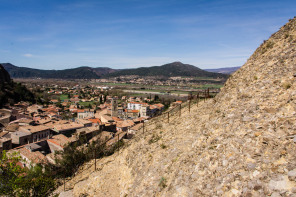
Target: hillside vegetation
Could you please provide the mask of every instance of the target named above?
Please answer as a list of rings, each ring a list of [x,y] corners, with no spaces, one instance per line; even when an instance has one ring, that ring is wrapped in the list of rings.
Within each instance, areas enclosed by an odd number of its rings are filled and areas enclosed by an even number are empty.
[[[66,184],[67,192],[60,195],[89,196],[228,196],[295,196],[296,189],[296,80],[294,76],[296,72],[296,19],[294,18],[285,25],[260,46],[242,67],[229,78],[221,92],[215,98],[191,108],[191,113],[184,109],[180,118],[177,114],[171,117],[170,123],[158,118],[151,121],[147,124],[145,134],[139,132],[135,138],[130,141],[129,145],[116,154],[101,160],[96,172],[89,166],[93,163],[86,164],[77,175]]]
[[[35,99],[33,93],[29,91],[26,87],[18,83],[13,82],[10,77],[9,73],[5,70],[3,66],[0,63],[0,108],[4,106],[4,105],[8,103],[12,104],[16,103],[20,101],[24,101],[35,102]]]

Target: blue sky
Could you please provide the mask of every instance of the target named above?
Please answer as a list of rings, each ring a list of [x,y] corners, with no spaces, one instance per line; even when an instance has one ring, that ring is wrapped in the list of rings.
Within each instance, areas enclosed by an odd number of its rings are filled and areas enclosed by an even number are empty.
[[[9,62],[18,66],[45,69],[62,69],[83,66],[121,68],[132,68],[136,67],[161,65],[175,61],[179,61],[197,66],[201,68],[213,68],[239,66],[243,65],[256,48],[274,32],[296,15],[296,0],[290,0],[157,0],[85,0],[81,1],[49,0],[0,0],[0,62]]]

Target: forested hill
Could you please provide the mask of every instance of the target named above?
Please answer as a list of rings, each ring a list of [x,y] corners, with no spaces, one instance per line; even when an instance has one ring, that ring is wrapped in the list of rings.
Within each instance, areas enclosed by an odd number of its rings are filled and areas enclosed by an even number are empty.
[[[70,79],[94,79],[99,78],[104,75],[110,72],[114,72],[115,70],[114,69],[102,67],[102,68],[80,67],[71,69],[59,70],[45,70],[22,67],[15,66],[9,63],[2,63],[2,64],[7,71],[8,71],[12,78],[49,78]]]
[[[143,67],[132,69],[125,69],[106,75],[110,77],[115,77],[127,75],[151,76],[158,76],[171,77],[177,76],[198,77],[206,77],[221,78],[225,78],[228,76],[223,74],[218,73],[208,72],[192,65],[186,64],[184,64],[180,62],[174,62],[172,63],[167,64],[160,66],[147,67]]]
[[[167,64],[161,66],[145,67],[138,68],[132,69],[124,69],[118,70],[105,67],[99,67],[95,68],[89,67],[80,67],[71,69],[59,70],[45,70],[35,69],[23,67],[18,67],[13,65],[9,63],[1,63],[4,67],[9,73],[12,78],[48,78],[71,79],[93,79],[115,77],[124,76],[128,75],[149,76],[156,76],[171,77],[176,76],[199,77],[226,78],[228,76],[223,74],[218,73],[208,72],[197,67],[188,64],[184,64],[180,62],[175,62]]]
[[[11,104],[16,103],[20,101],[28,101],[34,103],[35,101],[35,99],[33,93],[29,91],[26,87],[20,84],[16,83],[12,81],[9,74],[0,63],[0,108],[4,106],[5,104],[9,103]]]

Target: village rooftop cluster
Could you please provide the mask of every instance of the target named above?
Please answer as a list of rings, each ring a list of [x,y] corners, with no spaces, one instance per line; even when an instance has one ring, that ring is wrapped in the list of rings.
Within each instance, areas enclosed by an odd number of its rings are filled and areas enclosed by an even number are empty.
[[[4,109],[0,109],[0,151],[18,152],[23,159],[22,166],[28,166],[40,163],[55,163],[54,154],[57,151],[63,151],[66,146],[78,141],[81,136],[85,137],[88,143],[98,138],[102,141],[110,140],[107,145],[111,145],[119,140],[129,140],[134,134],[140,130],[143,122],[162,113],[166,107],[162,103],[154,101],[155,98],[127,96],[111,96],[107,94],[109,87],[81,87],[77,86],[70,88],[65,87],[45,88],[40,91],[46,91],[47,96],[44,100],[45,104],[30,104],[23,101],[12,106],[8,106]],[[181,104],[179,101],[172,104]],[[111,140],[120,134],[118,138]]]

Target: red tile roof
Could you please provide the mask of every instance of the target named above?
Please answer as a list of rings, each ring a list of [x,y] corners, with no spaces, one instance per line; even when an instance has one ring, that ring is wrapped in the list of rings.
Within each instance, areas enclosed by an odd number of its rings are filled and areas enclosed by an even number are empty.
[[[128,103],[135,104],[139,104],[144,105],[148,103],[146,103],[134,102],[130,102]]]
[[[118,122],[117,121],[116,127],[122,128],[123,127],[130,127],[134,125],[135,123],[134,124],[133,120],[126,120]]]
[[[87,119],[93,123],[96,123],[101,124],[101,120],[97,118],[93,119]]]
[[[47,141],[59,146],[62,148],[66,147],[64,146],[71,142],[71,140],[67,137],[62,134],[58,134],[60,135],[55,135],[50,139],[47,140]]]
[[[32,152],[25,147],[22,148],[17,150],[18,151],[19,151],[21,155],[25,157],[29,160],[34,163],[46,163],[47,161],[46,157],[41,153],[42,152],[36,151]]]
[[[120,121],[121,121],[123,120],[117,117],[112,117],[113,120],[117,122]]]

